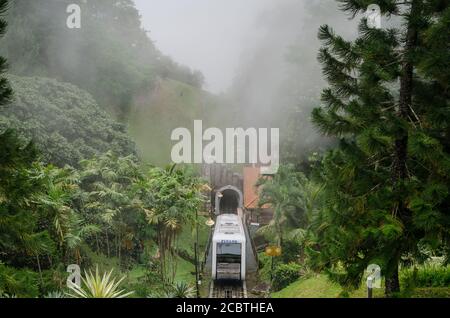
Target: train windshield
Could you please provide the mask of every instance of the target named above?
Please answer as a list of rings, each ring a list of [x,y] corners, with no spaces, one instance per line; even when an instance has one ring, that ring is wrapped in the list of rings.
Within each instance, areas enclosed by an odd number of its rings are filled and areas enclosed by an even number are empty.
[[[240,263],[241,261],[241,244],[239,243],[218,243],[217,246],[217,262],[220,263]]]

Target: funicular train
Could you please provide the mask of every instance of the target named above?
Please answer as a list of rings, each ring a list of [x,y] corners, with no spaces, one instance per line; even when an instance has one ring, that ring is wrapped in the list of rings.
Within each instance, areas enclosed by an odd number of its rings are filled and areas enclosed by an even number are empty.
[[[246,277],[246,237],[241,217],[236,214],[220,214],[217,218],[212,240],[212,279],[215,281],[245,281]]]

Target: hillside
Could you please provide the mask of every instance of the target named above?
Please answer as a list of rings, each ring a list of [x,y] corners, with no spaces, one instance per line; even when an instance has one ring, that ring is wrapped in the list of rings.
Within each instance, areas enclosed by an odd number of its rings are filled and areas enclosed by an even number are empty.
[[[203,120],[205,125],[213,125],[213,119],[216,118],[213,114],[220,109],[220,99],[204,91],[190,85],[174,80],[159,80],[152,91],[141,94],[135,99],[134,106],[129,117],[129,124],[130,134],[136,143],[141,157],[146,162],[158,165],[164,165],[170,162],[171,147],[175,144],[170,139],[173,129],[181,127],[185,127],[192,130],[194,120],[199,119]]]
[[[0,50],[0,54],[8,59],[10,73],[22,76],[39,76],[52,78],[71,83],[89,92],[101,107],[121,121],[126,121],[135,93],[154,86],[159,77],[178,80],[200,88],[203,81],[203,75],[175,62],[169,57],[164,55],[154,44],[147,31],[141,27],[140,15],[132,0],[108,1],[74,1],[79,3],[83,14],[83,25],[81,29],[73,30],[60,26],[65,26],[67,17],[64,13],[68,5],[74,2],[69,0],[52,0],[40,1],[16,0],[11,2],[7,17],[9,27]]]
[[[15,128],[26,140],[33,140],[41,151],[44,162],[62,166],[68,164],[77,167],[79,160],[112,150],[121,155],[127,155],[135,153],[135,144],[128,136],[124,125],[117,123],[103,110],[99,106],[90,94],[73,85],[46,78],[8,76],[15,94],[12,104],[0,111],[0,132],[8,128]]]

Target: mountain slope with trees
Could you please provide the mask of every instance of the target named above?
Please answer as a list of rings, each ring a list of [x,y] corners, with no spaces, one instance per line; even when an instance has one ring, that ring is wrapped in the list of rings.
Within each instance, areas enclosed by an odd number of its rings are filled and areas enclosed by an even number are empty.
[[[91,93],[99,104],[103,108],[120,120],[126,119],[133,104],[133,97],[141,92],[146,92],[154,86],[159,78],[177,80],[196,87],[203,86],[203,74],[178,64],[158,50],[148,36],[148,32],[141,27],[140,16],[132,0],[111,1],[107,0],[86,1],[60,0],[40,0],[36,1],[16,0],[11,2],[7,17],[10,27],[0,51],[9,61],[11,73],[23,76],[39,76],[52,78],[73,84]],[[80,29],[70,29],[66,27],[66,8],[73,3],[80,5],[82,14],[82,24]]]
[[[0,114],[0,130],[14,129],[26,140],[33,140],[34,144],[42,151],[43,156],[42,160],[47,163],[51,163],[61,167],[67,164],[76,167],[80,160],[91,158],[95,155],[109,151],[125,156],[136,153],[134,143],[127,134],[125,126],[114,121],[105,111],[100,108],[90,94],[70,84],[61,83],[55,80],[43,78],[29,78],[13,76],[7,76],[15,93],[9,105]]]

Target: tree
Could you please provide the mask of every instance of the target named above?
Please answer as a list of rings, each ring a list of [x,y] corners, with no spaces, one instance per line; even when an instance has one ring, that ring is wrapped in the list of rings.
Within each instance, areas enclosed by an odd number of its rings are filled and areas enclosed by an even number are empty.
[[[50,255],[54,252],[55,247],[47,230],[39,228],[40,217],[37,198],[44,193],[45,189],[41,179],[41,171],[39,166],[36,162],[38,153],[32,144],[24,145],[13,131],[9,130],[0,135],[0,147],[2,151],[0,155],[0,261],[7,265],[22,268],[30,266],[36,266],[40,273],[41,269],[40,255]]]
[[[42,167],[42,182],[45,187],[45,192],[37,198],[40,210],[41,227],[48,229],[54,242],[57,244],[61,258],[67,265],[74,262],[81,265],[81,260],[80,245],[91,236],[99,232],[99,227],[93,224],[89,224],[77,210],[76,212],[74,201],[80,190],[79,187],[80,182],[79,175],[75,170],[69,168],[61,169],[52,166]]]
[[[9,84],[7,79],[2,76],[0,78],[0,106],[2,106],[9,102],[12,94],[12,90]],[[9,2],[8,0],[0,0],[0,37],[3,37],[6,31],[7,23],[3,17],[4,17],[8,8]],[[7,66],[7,62],[5,58],[0,56],[0,75],[4,72]]]
[[[331,276],[347,287],[355,287],[360,283],[366,266],[373,262],[381,264],[386,278],[386,293],[389,297],[400,290],[398,275],[399,264],[405,255],[419,255],[424,244],[433,248],[441,245],[448,246],[449,235],[448,194],[449,150],[448,146],[449,98],[448,81],[449,69],[449,3],[444,0],[379,1],[353,0],[339,0],[342,10],[356,15],[365,11],[372,2],[380,6],[382,13],[403,18],[403,23],[391,29],[378,29],[369,27],[365,18],[359,25],[359,36],[353,43],[337,36],[329,26],[320,27],[319,38],[325,43],[319,54],[325,76],[331,86],[322,93],[323,108],[314,109],[313,120],[323,133],[341,138],[340,145],[325,156],[317,176],[324,185],[325,204],[317,215],[311,228],[311,253],[316,266],[327,269]]]
[[[140,197],[139,186],[144,180],[143,174],[140,172],[137,160],[134,156],[120,157],[111,152],[101,155],[89,160],[82,160],[81,180],[80,186],[82,191],[78,204],[87,223],[96,225],[102,229],[104,239],[100,241],[97,234],[95,244],[97,251],[103,250],[108,257],[114,253],[121,261],[124,251],[129,252],[133,250],[136,244],[140,246],[140,239],[146,235],[146,231],[141,227],[144,223],[144,209]],[[106,248],[102,249],[100,245],[101,241],[106,242]]]
[[[30,295],[32,293],[25,282],[21,278],[25,280],[31,279],[32,274],[28,271],[17,271],[15,267],[22,268],[29,266],[30,257],[35,260],[40,273],[41,283],[42,277],[39,255],[51,253],[53,249],[53,244],[47,231],[40,231],[38,227],[39,216],[37,212],[36,205],[33,201],[33,196],[40,194],[43,188],[39,178],[39,172],[35,165],[38,157],[35,147],[31,144],[24,144],[13,130],[0,131],[0,261],[0,293],[16,292]],[[8,104],[12,95],[12,90],[7,79],[1,75],[6,69],[6,59],[0,56],[0,106]],[[0,0],[0,37],[5,34],[7,23],[3,18],[8,8],[8,1]]]
[[[0,113],[0,130],[7,128],[16,129],[22,137],[32,140],[42,153],[41,159],[44,163],[63,167],[67,165],[78,168],[80,161],[111,150],[122,156],[127,156],[136,152],[134,143],[127,134],[125,126],[114,121],[94,100],[90,94],[73,85],[46,78],[31,77],[32,78],[9,75],[8,79],[14,91],[14,98],[11,102],[10,106]]]
[[[308,221],[308,211],[311,209],[308,205],[308,192],[307,187],[308,181],[304,175],[300,172],[296,171],[292,165],[288,165],[279,167],[277,174],[272,178],[261,178],[256,185],[261,188],[261,191],[258,205],[263,206],[269,203],[274,211],[274,216],[270,223],[259,230],[264,233],[268,233],[276,242],[279,246],[283,245],[286,232],[293,234],[298,234],[307,227]]]
[[[160,273],[164,283],[171,285],[174,281],[177,268],[177,239],[184,226],[194,225],[197,221],[196,214],[202,206],[203,202],[202,190],[203,182],[190,171],[185,169],[178,169],[173,165],[165,169],[153,168],[149,171],[148,180],[143,186],[146,194],[143,199],[146,207],[146,213],[148,222],[156,227],[157,235],[156,240],[159,248],[160,260]]]

